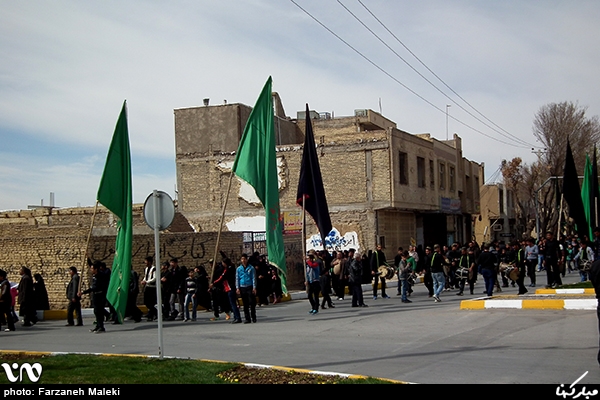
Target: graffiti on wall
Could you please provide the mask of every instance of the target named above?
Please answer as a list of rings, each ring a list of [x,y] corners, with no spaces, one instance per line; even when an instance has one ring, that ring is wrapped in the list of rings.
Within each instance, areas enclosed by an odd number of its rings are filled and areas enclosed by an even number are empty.
[[[343,237],[336,228],[333,228],[329,234],[325,237],[325,248],[328,252],[349,250],[351,248],[360,251],[360,247],[357,233],[353,231],[345,233]],[[307,239],[307,251],[312,249],[317,250],[323,250],[323,245],[321,237],[319,234],[315,234]]]

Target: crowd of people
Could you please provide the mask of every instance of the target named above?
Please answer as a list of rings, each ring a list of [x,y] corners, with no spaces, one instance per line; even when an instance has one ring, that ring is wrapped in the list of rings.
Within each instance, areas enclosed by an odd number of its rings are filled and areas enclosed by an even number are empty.
[[[214,315],[209,321],[219,321],[224,314],[224,319],[234,324],[241,323],[257,323],[256,306],[279,303],[282,295],[281,282],[277,269],[267,263],[264,256],[257,252],[249,256],[243,253],[237,266],[221,251],[222,260],[215,264],[214,272],[210,275],[203,264],[190,269],[180,264],[176,257],[162,263],[158,274],[151,255],[145,258],[143,276],[139,277],[136,272],[132,270],[127,308],[124,317],[139,322],[144,318],[148,321],[156,321],[160,315],[157,307],[161,307],[163,321],[174,321],[193,322],[197,320],[198,306]],[[98,333],[105,332],[104,321],[110,321],[114,324],[120,323],[113,308],[106,300],[106,293],[110,279],[110,271],[103,262],[90,263],[92,278],[90,287],[82,292],[66,291],[71,305],[68,311],[68,326],[82,325],[80,314],[81,310],[80,300],[83,294],[90,294],[96,320],[90,332]],[[137,306],[136,301],[140,290],[143,292],[143,302],[148,311],[145,316]],[[72,267],[72,277],[68,287],[77,287],[79,280],[75,267]],[[243,319],[238,302],[238,296],[242,299]],[[161,289],[161,300],[157,299],[157,284]],[[77,313],[77,324],[74,324],[73,313]]]
[[[11,284],[7,278],[7,274],[5,270],[0,269],[0,331],[5,324],[4,332],[8,332],[15,331],[15,325],[21,315],[22,319],[22,326],[26,327],[30,327],[38,323],[37,310],[50,310],[48,295],[44,280],[40,273],[32,275],[30,268],[25,267],[21,267],[19,272],[21,276],[20,280],[18,284]],[[19,316],[15,311],[15,304],[19,304]]]
[[[518,295],[529,292],[524,281],[529,278],[529,287],[536,287],[536,273],[546,272],[546,288],[562,285],[561,277],[568,273],[579,273],[581,281],[590,280],[589,273],[592,261],[600,259],[600,228],[595,228],[593,241],[575,236],[556,238],[551,231],[537,242],[533,238],[507,243],[494,241],[480,246],[474,241],[462,246],[458,242],[449,246],[409,246],[406,251],[400,246],[393,260],[388,261],[381,245],[362,253],[352,249],[342,251],[308,250],[305,262],[305,285],[311,307],[309,314],[317,314],[321,310],[335,307],[334,300],[341,301],[350,293],[352,307],[366,307],[362,284],[372,284],[372,300],[390,298],[387,292],[390,272],[398,277],[396,295],[401,296],[402,303],[411,303],[410,296],[419,276],[434,302],[442,302],[442,293],[457,289],[456,295],[463,296],[467,286],[470,294],[474,294],[475,284],[480,274],[485,284],[485,293],[489,296],[510,285],[518,287]],[[202,264],[189,270],[174,258],[162,264],[158,273],[151,257],[146,257],[143,276],[139,277],[135,271],[131,272],[128,301],[125,316],[139,323],[144,317],[148,321],[155,321],[159,315],[157,307],[162,307],[161,311],[164,320],[196,321],[198,306],[213,314],[211,322],[223,318],[234,324],[256,322],[256,306],[279,303],[282,295],[281,281],[278,270],[267,262],[266,257],[257,252],[249,256],[244,253],[236,264],[221,251],[222,257],[210,275]],[[36,310],[49,310],[48,296],[42,276],[22,266],[20,283],[11,285],[4,270],[0,270],[0,328],[6,324],[5,331],[14,331],[18,317],[15,312],[15,304],[19,304],[19,314],[22,318],[22,326],[29,327],[37,322]],[[81,280],[76,267],[69,267],[70,280],[67,286],[67,326],[82,326],[81,299],[83,295],[90,295],[96,321],[90,332],[100,333],[105,331],[104,322],[120,323],[115,311],[106,299],[111,272],[104,262],[87,260],[92,276],[87,290],[81,290]],[[143,291],[143,301],[148,310],[146,315],[136,306],[139,290]],[[161,284],[162,298],[158,301],[155,288]],[[241,310],[238,304],[238,297],[242,300]]]
[[[568,273],[578,273],[583,281],[589,280],[589,272],[592,262],[600,258],[600,229],[596,228],[594,232],[594,241],[590,242],[587,238],[580,239],[576,236],[563,237],[558,241],[552,232],[548,232],[538,243],[533,238],[507,243],[498,240],[480,246],[475,240],[463,245],[454,242],[451,246],[409,246],[406,251],[400,246],[393,261],[388,261],[380,245],[361,254],[352,249],[345,251],[309,251],[306,258],[306,287],[311,307],[309,314],[316,314],[321,309],[335,306],[330,298],[331,294],[343,301],[347,286],[352,298],[352,307],[366,307],[363,298],[362,284],[373,284],[373,300],[389,298],[386,289],[386,270],[392,268],[398,279],[397,294],[403,303],[412,303],[409,297],[419,275],[428,291],[428,296],[436,302],[442,302],[441,293],[457,289],[456,295],[463,296],[467,286],[473,295],[476,282],[481,275],[485,285],[484,294],[490,296],[508,286],[518,287],[518,295],[529,293],[525,281],[529,277],[529,287],[536,287],[536,273],[545,272],[547,279],[546,288],[554,288],[562,285],[561,277]],[[323,298],[319,305],[319,294]]]
[[[185,322],[196,321],[198,306],[213,314],[211,321],[221,320],[222,316],[233,323],[256,323],[256,307],[280,302],[282,297],[281,279],[276,268],[268,264],[264,256],[256,252],[250,256],[243,254],[237,265],[221,251],[222,260],[215,263],[214,272],[210,276],[203,265],[188,270],[185,266],[180,266],[176,257],[162,264],[158,276],[151,257],[146,258],[146,265],[141,283],[144,293],[144,303],[148,309],[147,320],[152,321],[158,318],[156,294],[156,286],[160,281],[162,299],[161,299],[163,319],[171,321],[180,320]],[[238,296],[242,301],[243,319],[238,304]]]

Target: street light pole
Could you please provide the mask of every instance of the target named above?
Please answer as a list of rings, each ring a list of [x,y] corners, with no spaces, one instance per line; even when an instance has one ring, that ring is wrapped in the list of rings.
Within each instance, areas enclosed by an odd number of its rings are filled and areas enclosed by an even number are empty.
[[[448,109],[452,106],[448,104],[446,106],[446,140],[449,140],[448,123]]]

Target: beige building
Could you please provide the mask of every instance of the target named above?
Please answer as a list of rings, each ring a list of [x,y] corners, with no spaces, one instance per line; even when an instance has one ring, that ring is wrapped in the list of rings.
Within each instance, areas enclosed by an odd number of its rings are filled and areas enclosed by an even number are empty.
[[[480,193],[481,199],[481,212],[480,217],[475,220],[475,232],[476,240],[481,244],[485,242],[502,241],[509,242],[515,239],[521,239],[518,235],[516,224],[516,215],[513,191],[509,190],[505,190],[505,186],[500,183],[484,185],[481,189]]]
[[[354,116],[333,118],[329,113],[310,112],[332,224],[340,234],[333,247],[354,247],[362,250],[373,249],[377,242],[383,244],[389,257],[394,255],[398,246],[407,247],[412,241],[421,244],[464,242],[473,238],[473,218],[479,213],[479,185],[483,180],[484,166],[463,157],[461,139],[455,134],[452,140],[440,141],[427,134],[413,135],[398,129],[394,122],[371,110],[356,110]],[[251,108],[241,104],[228,104],[174,110],[179,210],[198,231],[215,231],[224,205],[235,153]],[[279,96],[274,93],[281,210],[283,214],[286,234],[298,234],[296,220],[300,210],[295,202],[304,138],[305,112],[298,112],[296,120],[285,116]],[[264,230],[264,213],[262,207],[240,181],[234,177],[225,213],[225,222],[230,230]],[[307,230],[309,235],[318,233],[311,220]]]

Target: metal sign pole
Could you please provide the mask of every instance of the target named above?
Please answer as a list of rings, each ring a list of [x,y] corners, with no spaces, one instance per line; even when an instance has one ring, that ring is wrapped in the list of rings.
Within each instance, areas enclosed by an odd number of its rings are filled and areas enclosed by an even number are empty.
[[[154,230],[155,244],[155,276],[157,276],[156,283],[158,326],[158,344],[159,358],[162,359],[164,355],[163,336],[163,315],[161,286],[160,241],[159,239],[160,231],[169,228],[173,221],[175,214],[175,209],[173,201],[167,193],[155,190],[147,198],[144,204],[144,218],[147,225]]]
[[[156,282],[157,301],[158,321],[158,346],[159,358],[162,359],[164,355],[163,338],[163,318],[162,311],[161,276],[160,249],[160,242],[159,237],[160,233],[159,218],[159,210],[158,199],[159,195],[156,189],[153,192],[153,202],[154,232],[156,269],[155,273],[157,277]]]

